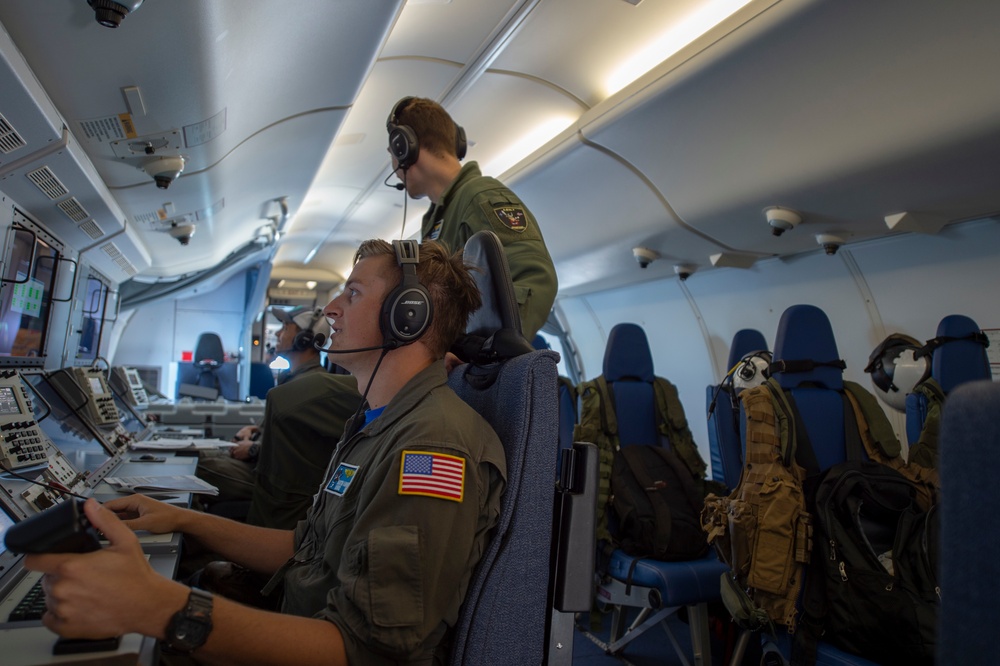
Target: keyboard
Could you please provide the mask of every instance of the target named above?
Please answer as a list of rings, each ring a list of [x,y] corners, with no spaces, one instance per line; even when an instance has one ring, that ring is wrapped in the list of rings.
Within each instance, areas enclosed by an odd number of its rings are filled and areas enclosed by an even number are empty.
[[[45,604],[45,596],[42,586],[42,580],[40,577],[32,586],[17,605],[11,612],[8,618],[9,622],[33,620],[41,619],[46,609]]]

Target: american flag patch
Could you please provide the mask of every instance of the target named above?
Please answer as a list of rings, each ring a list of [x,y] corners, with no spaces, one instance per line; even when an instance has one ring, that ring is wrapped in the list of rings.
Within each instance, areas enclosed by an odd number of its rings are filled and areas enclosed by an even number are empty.
[[[465,460],[460,457],[437,453],[409,451],[402,451],[402,457],[399,490],[399,495],[420,495],[445,499],[461,502],[464,494],[464,476]]]

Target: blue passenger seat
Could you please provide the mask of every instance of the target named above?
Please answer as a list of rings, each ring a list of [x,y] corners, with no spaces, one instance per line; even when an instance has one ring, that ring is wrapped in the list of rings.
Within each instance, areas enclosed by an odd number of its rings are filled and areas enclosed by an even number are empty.
[[[946,398],[958,386],[967,382],[992,378],[990,366],[985,349],[985,338],[976,322],[967,316],[955,314],[944,317],[939,323],[935,338],[928,342],[928,347],[932,347],[931,368],[931,378],[935,380]],[[906,398],[906,434],[909,445],[913,446],[919,440],[930,406],[928,398],[920,393],[910,393]]]
[[[594,554],[593,518],[596,494],[597,453],[594,446],[582,444],[571,449],[577,456],[564,465],[566,483],[555,484],[558,444],[557,353],[546,350],[534,350],[521,333],[517,303],[503,249],[496,235],[488,231],[476,233],[465,246],[465,260],[480,269],[474,276],[483,294],[484,306],[471,317],[460,348],[469,362],[451,371],[448,385],[492,425],[506,450],[507,484],[501,503],[498,524],[472,578],[455,629],[450,663],[454,666],[548,664],[571,665],[573,613],[590,611]]]
[[[731,380],[731,373],[745,356],[754,352],[767,351],[768,347],[763,334],[754,329],[740,329],[733,337],[726,366],[727,376],[720,384],[707,386],[706,399],[708,419],[708,429],[711,460],[712,479],[719,482],[732,489],[738,484],[743,464],[742,447],[740,438],[738,393]]]
[[[868,457],[861,451],[847,452],[845,432],[843,367],[838,367],[840,358],[830,321],[820,308],[810,305],[790,306],[782,315],[777,330],[774,351],[774,361],[771,367],[772,376],[793,400],[808,436],[818,468],[809,472],[814,473],[850,459],[864,459]],[[849,666],[872,665],[872,661],[847,653],[821,640],[817,652],[817,664],[821,666]],[[791,649],[789,634],[778,627],[776,642],[780,652],[787,659]]]
[[[940,581],[942,594],[937,664],[1000,664],[1000,644],[983,620],[996,616],[996,601],[1000,594],[1000,516],[996,487],[996,457],[1000,447],[1000,385],[987,380],[963,383],[950,394],[942,415],[939,468],[942,486],[942,498],[940,504]]]
[[[606,573],[598,587],[598,599],[612,606],[612,628],[607,652],[618,654],[633,640],[649,629],[659,625],[672,637],[666,620],[682,608],[687,607],[695,663],[711,664],[707,604],[720,598],[719,585],[720,576],[727,568],[712,551],[697,560],[668,562],[631,556],[616,548],[611,554]],[[644,329],[633,323],[623,323],[615,326],[610,332],[604,358],[603,375],[613,395],[615,420],[621,446],[646,444],[670,446],[670,442],[662,442],[657,421],[666,415],[657,415],[652,355]],[[630,612],[638,608],[638,614],[629,622]],[[684,660],[675,639],[674,648]]]

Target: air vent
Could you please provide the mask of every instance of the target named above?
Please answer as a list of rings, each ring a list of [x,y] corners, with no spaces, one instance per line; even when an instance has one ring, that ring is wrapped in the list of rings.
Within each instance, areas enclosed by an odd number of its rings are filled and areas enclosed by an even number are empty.
[[[20,136],[9,122],[0,113],[0,152],[8,154],[26,145],[24,139]]]
[[[72,197],[57,204],[57,207],[72,220],[77,223],[82,222],[88,218],[89,214],[76,199]]]
[[[92,218],[79,227],[82,231],[95,240],[99,239],[105,235],[103,231]]]
[[[113,242],[110,242],[100,247],[114,262],[125,273],[130,277],[134,276],[138,271],[131,262],[124,256]]]
[[[49,167],[45,166],[30,172],[25,176],[45,195],[51,200],[55,201],[69,194],[68,190],[55,175]]]

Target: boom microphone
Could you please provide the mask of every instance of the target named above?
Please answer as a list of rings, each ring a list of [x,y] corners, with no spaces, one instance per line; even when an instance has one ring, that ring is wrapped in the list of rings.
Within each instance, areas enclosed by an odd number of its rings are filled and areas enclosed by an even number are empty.
[[[405,190],[405,185],[403,182],[391,183],[388,182],[389,178],[395,174],[391,172],[384,181],[384,184],[389,187],[392,187],[400,191]]]
[[[391,350],[396,349],[399,345],[398,341],[392,340],[387,341],[381,345],[368,347],[342,350],[331,350],[324,345],[329,341],[325,335],[321,334],[317,334],[314,343],[314,347],[318,350],[329,354],[348,353],[352,353],[379,350]]]

